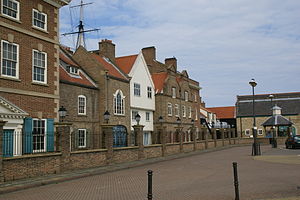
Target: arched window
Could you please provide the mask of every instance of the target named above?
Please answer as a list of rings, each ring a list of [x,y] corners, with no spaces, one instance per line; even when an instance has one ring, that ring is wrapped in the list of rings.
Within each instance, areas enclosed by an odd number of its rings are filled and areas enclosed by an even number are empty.
[[[114,95],[114,114],[119,115],[124,115],[125,113],[125,108],[124,110],[125,104],[125,97],[122,92],[121,90],[117,90],[115,94]]]
[[[79,95],[78,98],[78,114],[81,115],[86,115],[86,97],[82,95]]]

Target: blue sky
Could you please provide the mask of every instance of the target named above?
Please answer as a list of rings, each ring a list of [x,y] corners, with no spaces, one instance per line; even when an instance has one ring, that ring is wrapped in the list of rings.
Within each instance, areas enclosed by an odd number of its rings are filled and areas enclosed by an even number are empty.
[[[235,104],[236,95],[252,94],[251,87],[248,83],[252,77],[257,81],[256,93],[300,92],[300,0],[294,0],[204,0],[174,0],[170,1],[158,0],[93,0],[93,5],[85,6],[84,14],[85,29],[100,28],[98,32],[86,34],[87,40],[86,44],[89,50],[97,49],[99,39],[111,39],[116,45],[116,56],[136,54],[144,47],[155,46],[157,50],[157,59],[163,62],[166,57],[177,57],[179,71],[187,69],[190,77],[200,82],[202,97],[208,107],[215,106],[231,106]],[[69,32],[76,29],[79,18],[79,9],[69,9],[68,5],[60,10],[60,29],[61,33]],[[62,36],[60,43],[75,47],[76,37]],[[81,0],[73,0],[70,5],[78,5]],[[84,0],[85,4],[92,1]]]

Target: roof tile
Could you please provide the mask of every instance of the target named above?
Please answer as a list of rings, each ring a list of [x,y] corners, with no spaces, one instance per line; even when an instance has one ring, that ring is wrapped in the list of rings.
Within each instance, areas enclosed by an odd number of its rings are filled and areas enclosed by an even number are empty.
[[[129,74],[133,66],[138,55],[132,55],[128,56],[125,56],[116,58],[116,64],[127,74]]]

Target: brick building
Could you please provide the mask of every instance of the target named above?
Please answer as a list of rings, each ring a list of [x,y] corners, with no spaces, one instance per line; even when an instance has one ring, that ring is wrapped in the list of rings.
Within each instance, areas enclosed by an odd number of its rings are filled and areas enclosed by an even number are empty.
[[[299,134],[300,126],[300,92],[292,92],[290,93],[274,93],[271,99],[270,96],[272,94],[258,94],[254,96],[255,100],[255,108],[256,124],[258,131],[258,137],[266,137],[267,134],[262,125],[266,120],[272,116],[272,109],[275,105],[279,106],[282,110],[282,116],[293,122],[292,131],[293,134]],[[237,132],[243,137],[252,137],[253,119],[252,103],[253,95],[241,95],[237,96],[236,109],[236,114]],[[286,136],[288,131],[286,126],[280,126],[278,129],[278,136]]]
[[[58,117],[57,113],[59,105],[59,76],[58,57],[59,47],[58,42],[59,30],[59,8],[69,3],[71,0],[33,0],[29,1],[25,0],[2,0],[0,3],[1,8],[0,21],[0,37],[1,41],[0,46],[1,67],[0,78],[0,95],[1,99],[0,108],[1,111],[0,120],[8,121],[4,128],[7,141],[8,142],[4,144],[9,146],[5,156],[19,155],[27,153],[50,151],[54,151],[53,123]],[[20,134],[23,134],[23,139]]]
[[[166,58],[164,64],[156,60],[156,51],[155,47],[148,47],[142,49],[143,54],[152,77],[155,87],[155,97],[156,109],[154,115],[154,128],[157,129],[157,127],[162,125],[166,127],[166,131],[168,132],[169,142],[178,141],[174,133],[179,125],[184,133],[185,142],[191,140],[190,128],[193,126],[192,118],[197,131],[200,127],[200,105],[201,103],[199,83],[197,81],[190,79],[186,70],[179,72],[177,70],[177,58]],[[163,123],[158,123],[159,116],[163,117]],[[176,120],[180,118],[180,122]]]
[[[88,75],[82,68],[80,65],[75,62],[72,58],[72,54],[70,54],[63,48],[61,48],[60,53],[60,105],[64,107],[67,111],[67,115],[64,120],[64,121],[72,123],[72,149],[82,149],[99,148],[100,140],[100,124],[98,110],[99,102],[98,98],[99,90],[97,85]]]
[[[104,123],[104,119],[103,115],[107,109],[110,114],[109,123],[115,125],[113,129],[114,133],[114,147],[120,147],[130,145],[132,144],[130,129],[130,84],[130,79],[126,73],[125,73],[117,66],[115,58],[115,45],[109,40],[102,40],[99,44],[99,49],[93,52],[89,52],[81,46],[75,51],[73,58],[91,77],[99,87],[98,102],[98,114],[100,119],[100,123]],[[103,138],[101,138],[101,143],[103,142]]]

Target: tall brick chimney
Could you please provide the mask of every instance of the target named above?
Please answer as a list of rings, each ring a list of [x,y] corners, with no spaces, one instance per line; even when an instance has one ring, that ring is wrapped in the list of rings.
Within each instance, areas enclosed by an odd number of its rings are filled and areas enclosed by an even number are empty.
[[[153,46],[149,47],[146,47],[142,49],[142,52],[144,57],[147,64],[150,65],[153,63],[153,60],[156,60],[156,48]]]
[[[104,39],[103,41],[102,39],[100,43],[99,41],[99,53],[108,58],[113,62],[115,63],[115,44],[112,43],[112,40],[110,40]]]

